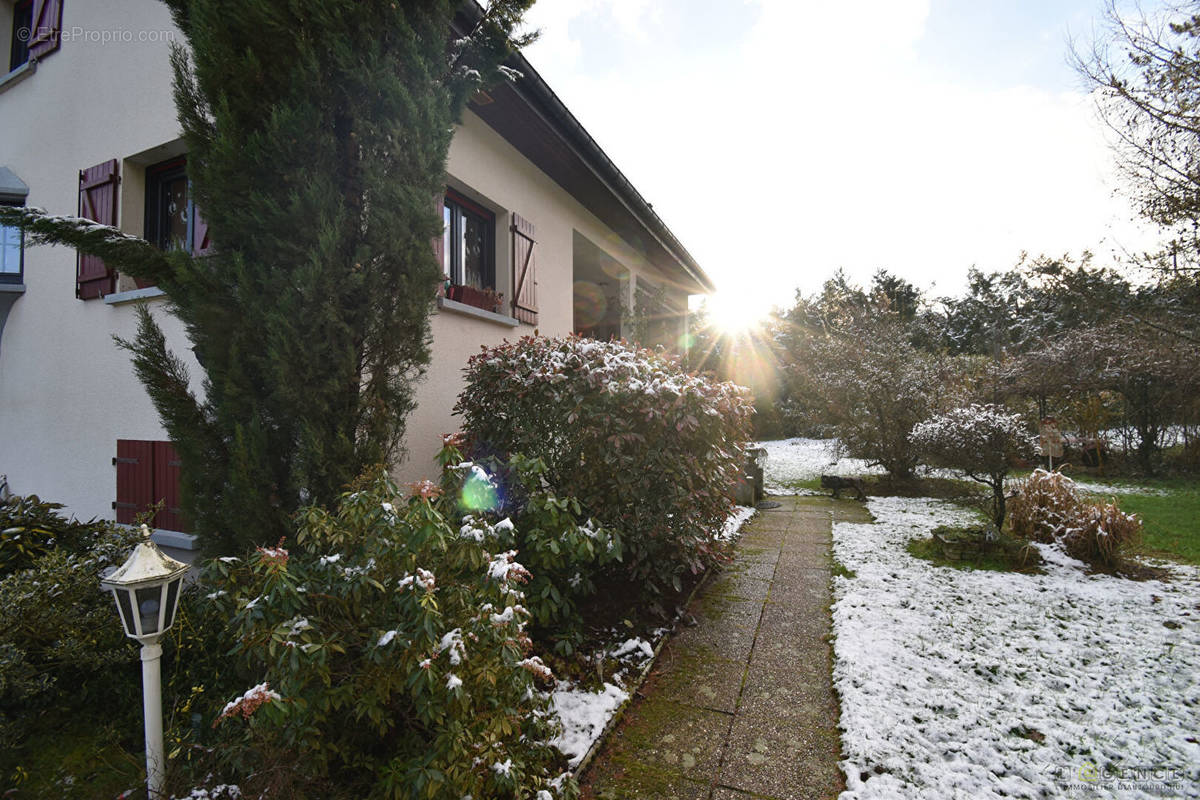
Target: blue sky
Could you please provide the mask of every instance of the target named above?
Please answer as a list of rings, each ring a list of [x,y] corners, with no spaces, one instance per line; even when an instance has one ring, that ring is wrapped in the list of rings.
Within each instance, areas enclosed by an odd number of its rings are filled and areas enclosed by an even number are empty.
[[[540,0],[529,17],[543,35],[525,54],[728,295],[744,307],[786,302],[796,287],[813,291],[838,266],[863,281],[882,266],[938,293],[959,290],[970,265],[999,270],[1014,265],[1022,252],[1060,254],[1090,248],[1100,259],[1147,243],[1146,234],[1115,190],[1111,156],[1081,83],[1067,64],[1068,36],[1090,38],[1103,1],[861,0],[852,4],[795,0]]]

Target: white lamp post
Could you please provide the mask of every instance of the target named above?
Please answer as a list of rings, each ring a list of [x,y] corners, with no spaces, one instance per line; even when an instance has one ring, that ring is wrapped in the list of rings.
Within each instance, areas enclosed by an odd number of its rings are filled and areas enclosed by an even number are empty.
[[[160,662],[162,651],[160,639],[174,622],[183,578],[190,566],[166,556],[150,538],[150,529],[142,524],[144,540],[138,544],[124,564],[102,580],[101,586],[113,593],[126,635],[139,641],[141,646],[148,795],[151,800],[166,800],[164,747],[163,742]]]

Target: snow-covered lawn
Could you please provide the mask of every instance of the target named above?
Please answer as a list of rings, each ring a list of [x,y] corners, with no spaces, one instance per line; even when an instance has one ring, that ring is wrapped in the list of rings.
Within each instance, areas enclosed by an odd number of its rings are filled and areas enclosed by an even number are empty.
[[[907,555],[905,543],[938,525],[968,522],[969,513],[932,499],[872,498],[867,504],[877,523],[834,525],[834,556],[856,577],[835,579],[835,684],[841,696],[844,762],[848,788],[842,799],[911,797],[1030,798],[1068,796],[1072,785],[1098,787],[1101,796],[1153,797],[1150,781],[1125,771],[1119,787],[1105,770],[1154,767],[1178,785],[1168,796],[1200,796],[1200,570],[1178,567],[1171,582],[1142,582],[1085,573],[1083,565],[1046,546],[1042,551],[1047,562],[1044,576],[940,568]]]
[[[884,473],[880,467],[869,467],[861,459],[838,458],[836,440],[793,438],[791,439],[760,442],[756,445],[767,449],[764,479],[766,491],[770,494],[808,494],[812,492],[794,487],[794,482],[816,480],[823,474],[846,476],[858,476]]]
[[[841,798],[1049,798],[1075,795],[1132,798],[1168,796],[1200,797],[1200,569],[1171,565],[1172,580],[1139,582],[1087,573],[1081,563],[1042,545],[1045,575],[951,570],[909,556],[904,545],[940,525],[973,522],[971,512],[931,498],[871,498],[866,505],[878,521],[872,524],[835,523],[833,533],[835,558],[855,576],[834,578],[835,685],[841,697],[844,762],[848,788]],[[834,463],[832,443],[808,439],[761,443],[768,449],[766,483],[773,490],[825,473],[866,474],[849,460]],[[1113,487],[1083,484],[1080,488],[1100,494],[1118,494]],[[1137,767],[1158,770],[1149,774],[1132,771]]]

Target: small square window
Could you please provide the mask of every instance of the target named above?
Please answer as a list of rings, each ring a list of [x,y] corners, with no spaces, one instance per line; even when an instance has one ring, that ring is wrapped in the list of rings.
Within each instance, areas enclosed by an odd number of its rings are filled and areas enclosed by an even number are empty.
[[[23,283],[23,232],[18,228],[4,225],[0,225],[0,283]]]

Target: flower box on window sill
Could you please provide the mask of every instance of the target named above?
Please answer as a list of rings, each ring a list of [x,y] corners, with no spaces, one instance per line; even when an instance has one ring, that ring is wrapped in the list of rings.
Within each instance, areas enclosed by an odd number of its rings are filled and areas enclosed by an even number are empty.
[[[491,289],[479,289],[474,287],[462,285],[451,285],[446,289],[447,297],[451,300],[482,309],[496,314],[501,310],[503,295]]]

